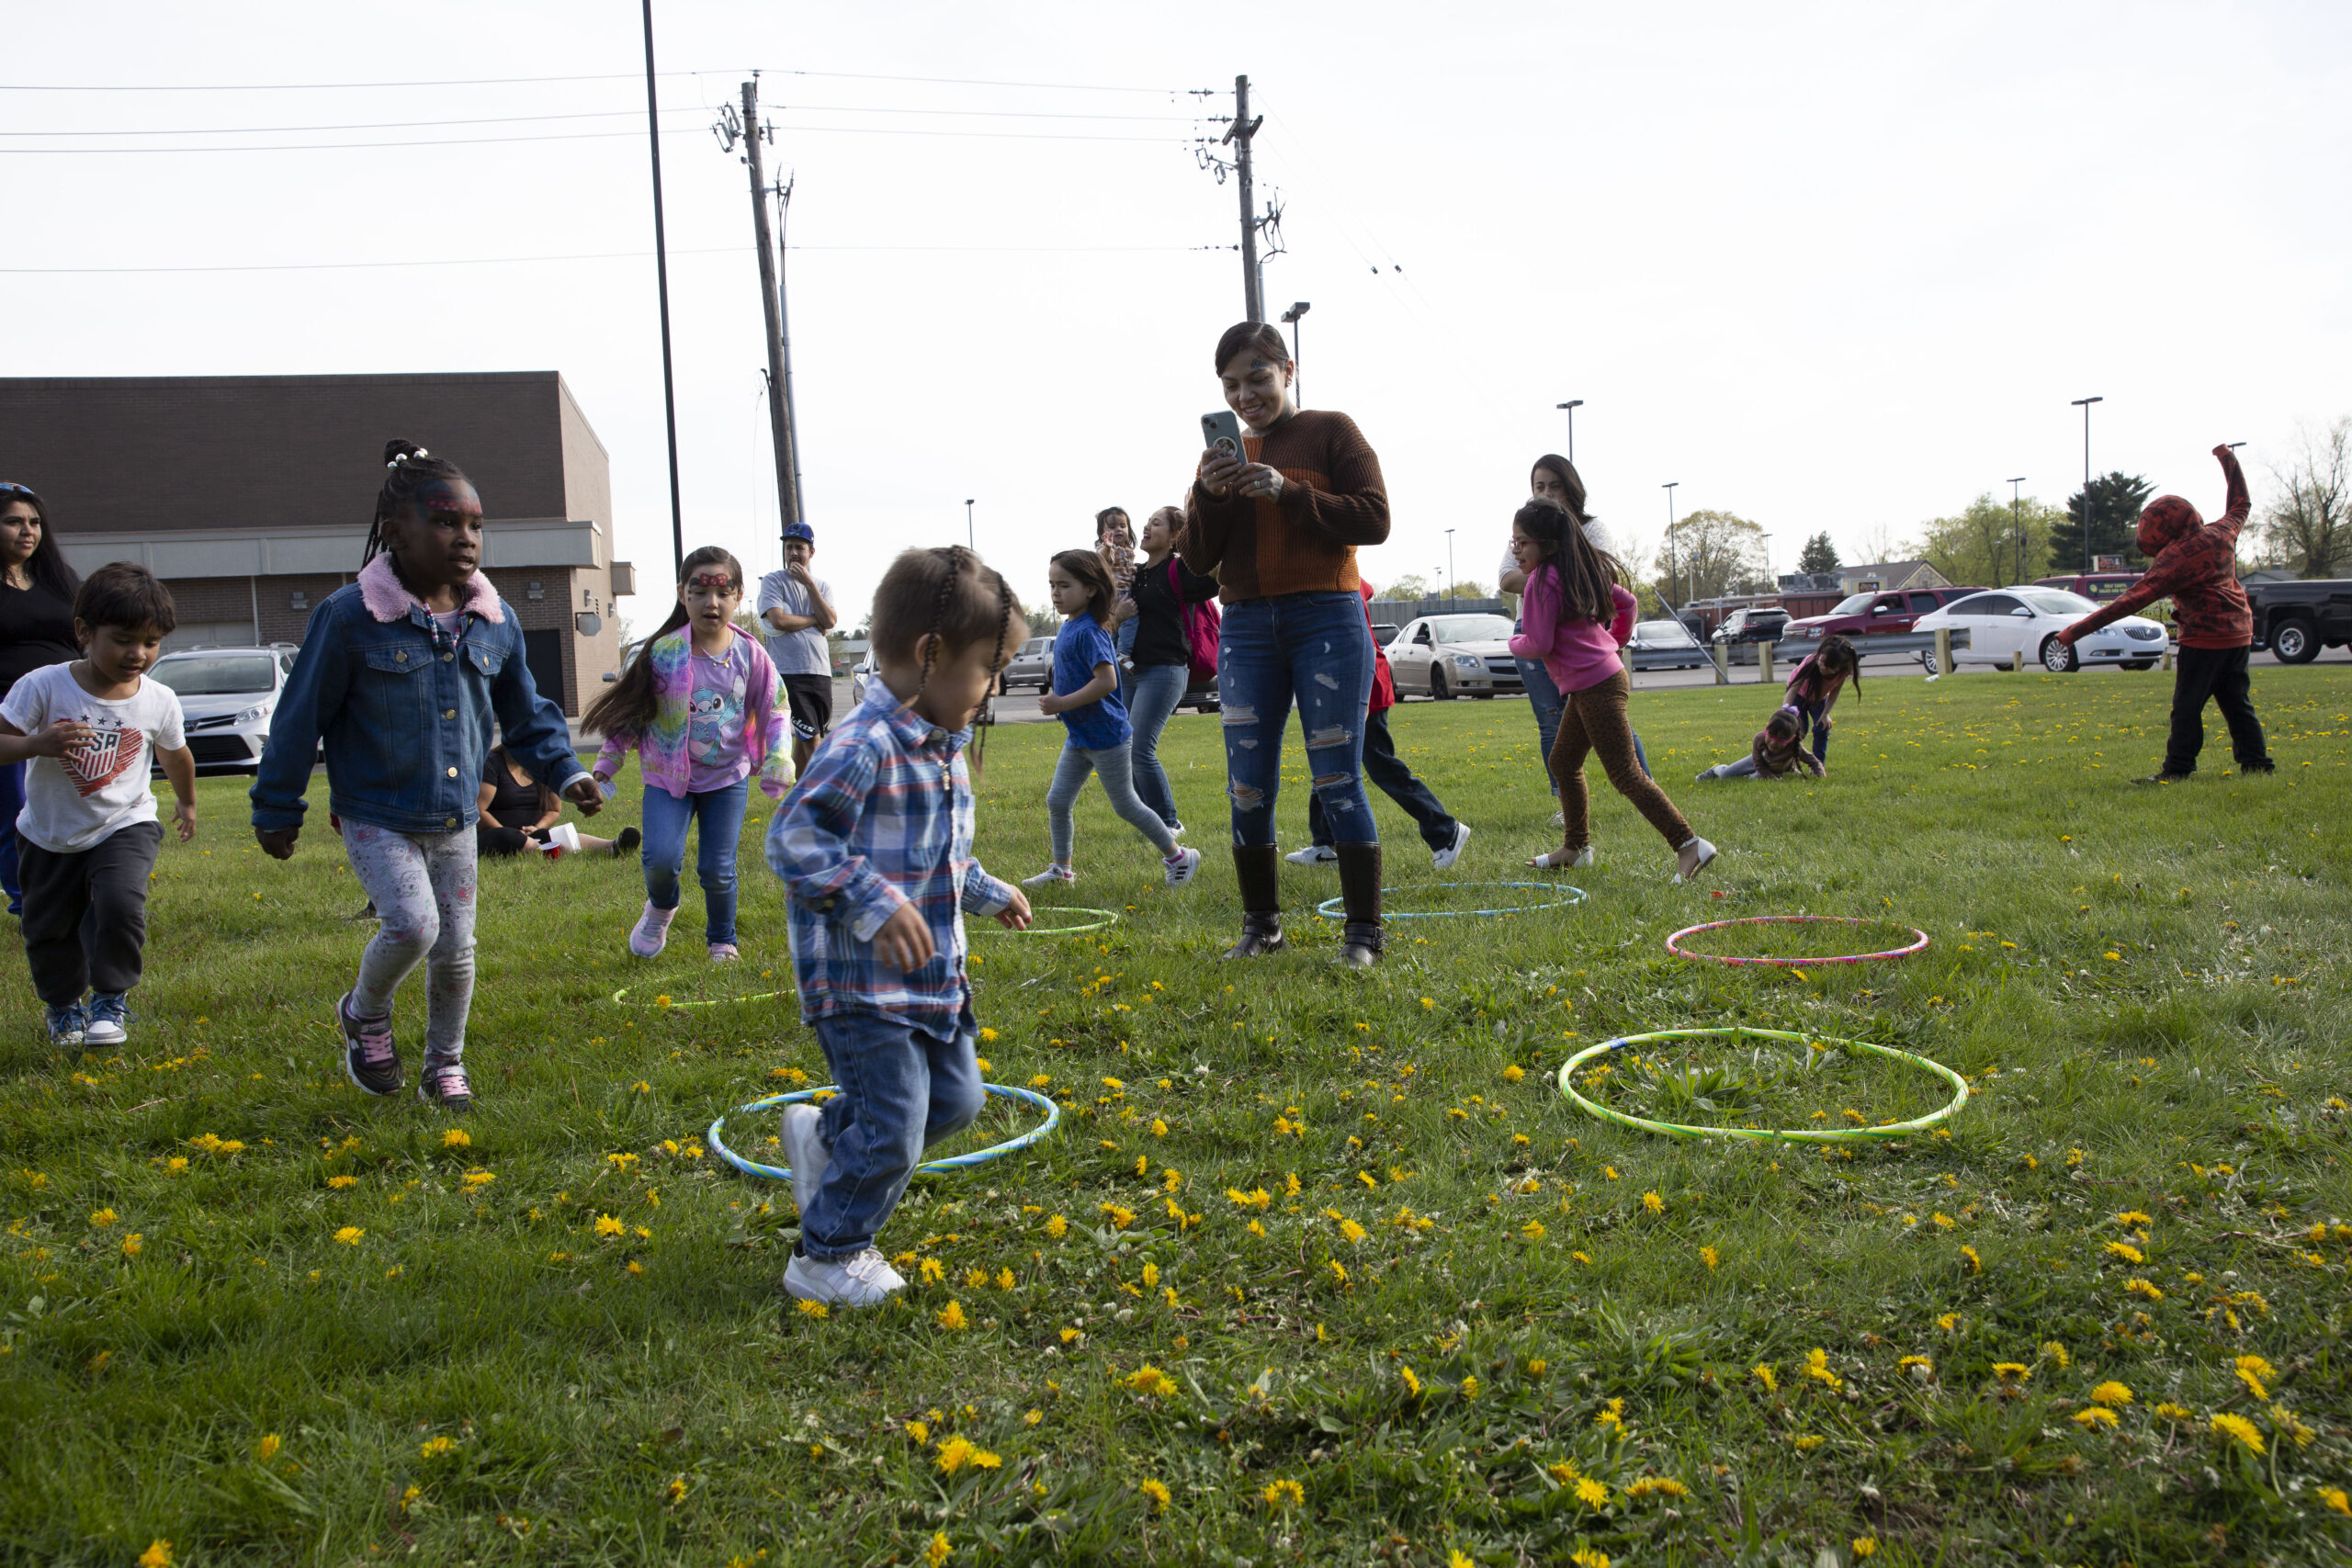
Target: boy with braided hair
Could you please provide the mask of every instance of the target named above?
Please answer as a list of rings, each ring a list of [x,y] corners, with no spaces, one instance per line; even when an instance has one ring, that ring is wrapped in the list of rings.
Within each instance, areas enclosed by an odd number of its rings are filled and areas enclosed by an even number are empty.
[[[2075,641],[2166,595],[2175,604],[2180,647],[2167,750],[2160,773],[2133,781],[2142,784],[2174,784],[2190,777],[2204,742],[2202,711],[2209,697],[2221,707],[2240,771],[2255,774],[2275,772],[2251,698],[2247,669],[2252,636],[2252,610],[2234,570],[2236,539],[2250,513],[2250,498],[2239,464],[2229,446],[2212,448],[2227,480],[2226,511],[2210,525],[2186,498],[2161,495],[2142,513],[2137,522],[2137,547],[2153,559],[2149,570],[2120,597],[2057,633],[2057,640],[2070,648]]]

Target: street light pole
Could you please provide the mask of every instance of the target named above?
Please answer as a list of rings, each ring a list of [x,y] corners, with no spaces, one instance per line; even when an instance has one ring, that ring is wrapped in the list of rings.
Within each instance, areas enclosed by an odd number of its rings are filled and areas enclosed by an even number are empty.
[[[967,547],[972,549],[976,555],[976,536],[973,516],[974,499],[968,497],[965,502],[967,513]]]
[[[1311,307],[1308,301],[1297,301],[1281,315],[1280,321],[1291,326],[1293,338],[1294,397],[1303,407],[1303,373],[1298,367],[1300,357],[1300,321]]]
[[[1450,603],[1457,597],[1458,581],[1454,569],[1453,546],[1453,536],[1456,529],[1449,528],[1444,530],[1447,539],[1447,573],[1448,584],[1447,598]]]
[[[2080,406],[2085,410],[2084,481],[2081,523],[2084,535],[2084,570],[2086,574],[2093,570],[2091,527],[2090,405],[2103,400],[2103,397],[2095,396],[2073,401],[2073,406]]]
[[[1668,539],[1669,549],[1669,581],[1677,588],[1680,588],[1679,562],[1675,544],[1675,501],[1674,491],[1679,487],[1679,480],[1663,484],[1668,502]]]
[[[1566,412],[1567,416],[1568,448],[1566,456],[1572,466],[1574,462],[1574,408],[1583,405],[1584,400],[1578,399],[1566,401],[1555,405],[1558,410]]]
[[[2010,481],[2013,487],[2013,536],[2016,541],[2018,582],[2022,583],[2025,580],[2025,546],[2021,525],[2018,487],[2022,483],[2023,476],[2013,478]]]

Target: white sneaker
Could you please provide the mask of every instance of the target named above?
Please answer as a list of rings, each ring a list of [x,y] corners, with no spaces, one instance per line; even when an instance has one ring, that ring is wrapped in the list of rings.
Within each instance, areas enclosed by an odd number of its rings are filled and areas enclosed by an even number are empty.
[[[1337,860],[1336,851],[1333,847],[1319,845],[1311,845],[1284,854],[1283,858],[1287,863],[1301,865],[1309,865],[1332,863]]]
[[[1187,829],[1183,823],[1180,821],[1166,825],[1171,838],[1181,840],[1185,836]]]
[[[639,957],[650,959],[659,955],[666,944],[668,929],[678,912],[675,908],[666,910],[658,909],[649,901],[644,907],[640,919],[628,938],[628,949]]]
[[[1202,855],[1196,849],[1180,848],[1175,854],[1163,859],[1166,885],[1171,887],[1183,886],[1193,880],[1201,863]]]
[[[871,1247],[842,1262],[820,1262],[796,1252],[789,1261],[782,1280],[786,1292],[800,1300],[854,1307],[879,1305],[905,1286],[905,1280],[892,1269],[876,1249]]]
[[[1678,849],[1678,872],[1673,880],[1676,884],[1685,883],[1715,859],[1719,852],[1715,846],[1702,838],[1694,838]]]
[[[791,1172],[795,1204],[805,1218],[810,1201],[814,1199],[830,1162],[830,1150],[821,1134],[821,1111],[815,1105],[803,1102],[786,1106],[780,1117],[780,1140]]]
[[[1472,831],[1468,825],[1457,821],[1453,841],[1448,847],[1432,852],[1432,866],[1441,871],[1451,869],[1466,845]]]
[[[1046,869],[1023,880],[1022,886],[1029,887],[1072,884],[1077,880],[1073,870],[1064,866],[1049,864]]]

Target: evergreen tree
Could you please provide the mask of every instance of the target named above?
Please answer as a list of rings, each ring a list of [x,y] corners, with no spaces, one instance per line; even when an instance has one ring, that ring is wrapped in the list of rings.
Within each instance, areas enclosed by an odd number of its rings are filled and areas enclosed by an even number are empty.
[[[1803,547],[1797,564],[1797,570],[1804,574],[1835,572],[1841,564],[1838,552],[1827,532],[1824,530],[1808,538]]]
[[[2085,570],[2086,557],[2120,556],[2130,569],[2146,564],[2136,547],[2136,521],[2153,491],[2144,476],[2128,476],[2119,470],[2092,479],[2088,487],[2089,549],[2085,547],[2085,491],[2077,491],[2067,502],[2066,517],[2051,534],[2048,559],[2052,572],[2073,573]]]

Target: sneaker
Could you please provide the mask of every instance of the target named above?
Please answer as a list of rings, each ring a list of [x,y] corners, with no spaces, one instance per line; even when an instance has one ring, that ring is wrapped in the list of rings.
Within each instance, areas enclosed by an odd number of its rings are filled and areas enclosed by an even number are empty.
[[[2185,782],[2192,775],[2186,773],[2161,773],[2133,779],[2132,783],[2144,785],[2161,785]]]
[[[612,853],[617,858],[638,849],[641,842],[641,834],[639,829],[633,826],[623,829],[614,842]]]
[[[730,963],[740,961],[740,952],[737,944],[730,942],[717,942],[707,944],[707,954],[712,963]]]
[[[463,1113],[471,1110],[473,1103],[469,1083],[461,1062],[437,1062],[428,1058],[421,1076],[417,1093],[419,1100],[454,1113]]]
[[[78,1002],[60,1007],[49,1007],[46,1010],[47,1024],[52,1046],[78,1048],[85,1043],[87,1019],[82,1004]]]
[[[1187,829],[1184,824],[1180,821],[1174,821],[1167,824],[1168,829],[1172,838],[1180,840],[1185,836]]]
[[[1445,848],[1431,852],[1433,869],[1443,871],[1453,868],[1471,836],[1472,830],[1468,825],[1457,821],[1452,842]]]
[[[633,954],[649,959],[659,955],[666,944],[667,931],[677,912],[675,908],[666,910],[657,909],[650,901],[645,905],[639,920],[629,935],[628,944]]]
[[[779,1119],[780,1139],[792,1177],[795,1205],[805,1217],[830,1163],[830,1151],[821,1132],[822,1113],[814,1104],[797,1103],[786,1106]]]
[[[345,1067],[352,1082],[368,1095],[388,1096],[397,1092],[402,1085],[402,1071],[389,1014],[378,1020],[362,1020],[351,1011],[349,993],[337,1002],[338,1021],[346,1044]]]
[[[1678,884],[1686,882],[1715,859],[1719,852],[1715,846],[1702,838],[1695,837],[1678,849],[1678,872],[1673,880]]]
[[[1283,857],[1287,863],[1301,865],[1309,865],[1333,863],[1338,859],[1335,848],[1326,845],[1315,844],[1287,853]]]
[[[836,1262],[818,1261],[795,1251],[783,1276],[784,1290],[797,1299],[853,1307],[879,1305],[906,1286],[904,1280],[875,1248],[869,1247],[851,1258]]]
[[[1556,828],[1565,828],[1565,818],[1564,812],[1556,809],[1550,818],[1550,826]]]
[[[1595,865],[1598,860],[1597,847],[1589,844],[1577,852],[1569,863],[1573,867],[1586,867]]]
[[[2257,762],[2240,764],[2239,771],[2242,774],[2257,775],[2265,775],[2275,774],[2277,771],[2275,761],[2266,759]]]
[[[1068,867],[1056,864],[1050,864],[1042,871],[1023,880],[1022,886],[1030,887],[1072,884],[1077,880],[1074,871]]]
[[[119,993],[96,993],[89,998],[82,1043],[88,1047],[119,1046],[127,1041],[126,1022],[128,1016],[125,995]]]
[[[1189,848],[1180,848],[1175,853],[1163,859],[1166,885],[1171,887],[1182,886],[1193,879],[1202,860],[1200,851]]]

